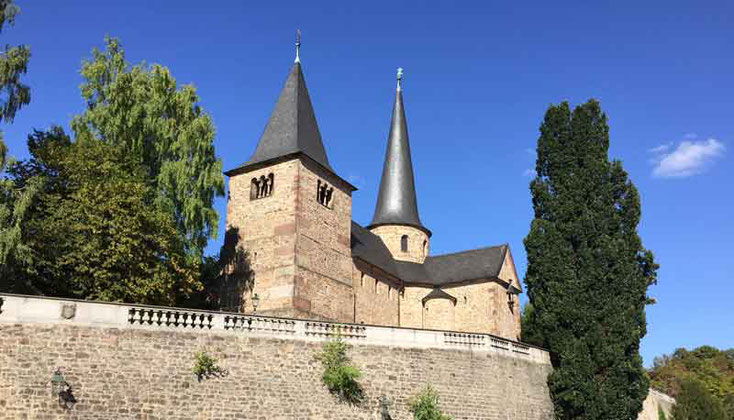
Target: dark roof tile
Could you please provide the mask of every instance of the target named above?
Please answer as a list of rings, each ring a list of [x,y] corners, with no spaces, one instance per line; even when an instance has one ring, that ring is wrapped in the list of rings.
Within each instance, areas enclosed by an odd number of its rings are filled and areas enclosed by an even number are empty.
[[[320,133],[300,63],[296,62],[291,69],[276,105],[269,119],[255,151],[250,160],[237,168],[227,172],[228,175],[236,173],[243,169],[290,155],[302,154],[307,156],[334,174],[334,172],[329,163]]]
[[[395,260],[381,239],[376,235],[353,221],[352,226],[351,244],[353,257],[359,258],[377,267],[408,284],[421,284],[436,287],[480,279],[497,278],[505,258],[508,248],[507,244],[449,254],[428,257],[423,264]]]

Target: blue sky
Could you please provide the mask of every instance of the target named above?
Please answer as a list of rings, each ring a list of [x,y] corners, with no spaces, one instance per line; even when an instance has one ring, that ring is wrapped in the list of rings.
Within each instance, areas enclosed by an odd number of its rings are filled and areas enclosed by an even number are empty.
[[[370,222],[375,203],[395,87],[395,67],[405,68],[404,88],[421,217],[433,232],[432,253],[442,253],[509,242],[522,277],[526,264],[523,242],[532,216],[528,187],[540,122],[548,105],[568,99],[573,105],[597,97],[610,118],[612,158],[621,159],[642,194],[643,220],[639,229],[645,245],[653,250],[660,265],[659,284],[649,291],[660,303],[648,308],[649,331],[641,349],[646,361],[681,346],[734,346],[732,303],[734,272],[732,173],[734,89],[734,5],[726,2],[497,2],[357,2],[123,1],[17,1],[23,10],[14,27],[2,32],[3,43],[27,43],[33,52],[26,81],[32,86],[32,103],[19,113],[14,124],[2,126],[12,156],[27,157],[25,138],[32,128],[65,125],[85,106],[78,91],[80,62],[109,34],[120,38],[131,62],[163,63],[181,83],[194,83],[217,128],[216,149],[228,170],[250,158],[292,62],[294,29],[303,29],[303,67],[330,161],[338,173],[359,187],[354,196],[354,219],[363,224]],[[224,199],[219,199],[218,207],[224,224]],[[222,236],[209,247],[216,252]]]

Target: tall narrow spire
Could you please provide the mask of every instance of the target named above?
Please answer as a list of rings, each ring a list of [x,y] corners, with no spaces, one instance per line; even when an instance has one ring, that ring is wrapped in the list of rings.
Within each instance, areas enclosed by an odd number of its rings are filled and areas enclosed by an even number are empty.
[[[425,231],[430,235],[430,231],[421,224],[418,210],[406,117],[403,103],[402,88],[403,70],[398,68],[398,81],[389,136],[381,181],[376,208],[371,226],[386,225],[391,224],[412,226]]]
[[[249,161],[228,173],[229,174],[248,167],[288,156],[299,154],[305,155],[333,173],[335,173],[329,163],[301,67],[297,48],[295,62],[291,69],[280,94],[278,101],[269,119],[255,151]],[[300,45],[300,30],[296,45]]]

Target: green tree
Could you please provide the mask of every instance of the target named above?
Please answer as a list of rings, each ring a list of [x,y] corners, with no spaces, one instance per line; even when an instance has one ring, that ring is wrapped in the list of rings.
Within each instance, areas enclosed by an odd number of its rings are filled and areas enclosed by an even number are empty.
[[[692,350],[681,348],[677,349],[672,355],[666,355],[655,358],[653,366],[648,373],[651,380],[651,386],[667,394],[677,398],[680,392],[682,381],[693,379],[702,383],[715,399],[721,403],[727,412],[727,419],[734,419],[734,350],[720,350],[711,346],[701,346]]]
[[[409,409],[413,414],[414,420],[450,420],[453,418],[442,413],[439,408],[439,396],[437,391],[428,383],[409,403]]]
[[[536,328],[536,325],[532,319],[534,315],[534,309],[532,304],[528,302],[523,307],[521,319],[521,340],[526,343],[538,346],[543,346],[543,338],[540,333]]]
[[[16,187],[21,188],[30,180],[44,178],[44,186],[24,225],[22,242],[33,251],[34,260],[31,267],[9,263],[13,275],[5,276],[0,287],[14,291],[101,300],[161,304],[174,304],[178,295],[189,295],[202,287],[197,280],[198,264],[192,264],[186,253],[183,241],[171,214],[157,203],[155,190],[149,185],[146,170],[122,147],[91,139],[73,142],[58,128],[47,133],[37,132],[28,139],[32,158],[11,168]]]
[[[597,101],[591,100],[571,111],[568,102],[550,106],[541,125],[537,148],[536,177],[531,183],[534,217],[525,245],[528,256],[528,266],[525,281],[533,311],[527,322],[551,353],[554,370],[549,377],[549,388],[558,419],[635,420],[649,389],[639,352],[640,339],[646,334],[645,305],[650,302],[646,295],[648,287],[655,282],[657,268],[652,253],[644,248],[636,231],[640,218],[639,195],[619,161],[608,161],[609,131],[606,117]]]
[[[5,180],[0,180],[0,282],[7,262],[11,259],[27,265],[31,264],[32,256],[29,248],[21,242],[21,229],[26,216],[26,212],[40,186],[39,180],[30,183],[22,189],[14,189],[11,183]],[[26,73],[30,55],[30,49],[24,45],[12,47],[6,45],[5,50],[0,56],[0,121],[12,122],[18,110],[30,102],[30,90],[28,86],[21,82],[20,77]],[[14,25],[19,9],[12,0],[0,0],[0,33],[6,24]],[[0,173],[4,172],[8,159],[8,151],[3,139],[3,134],[0,130]]]
[[[727,420],[725,413],[720,401],[713,396],[702,382],[694,379],[684,379],[680,385],[680,391],[677,396],[676,403],[673,407],[671,414],[672,420]]]
[[[30,102],[30,88],[20,81],[20,77],[26,73],[30,55],[29,47],[23,45],[12,47],[6,45],[4,52],[0,54],[0,121],[12,122],[18,110]],[[20,10],[13,0],[0,0],[0,33],[7,24],[14,25],[16,16]],[[5,167],[7,154],[7,149],[0,131],[0,172]]]
[[[172,214],[178,228],[185,240],[187,251],[200,258],[209,238],[216,237],[218,216],[213,206],[213,199],[224,194],[224,184],[221,161],[216,158],[213,142],[215,131],[211,118],[200,108],[198,96],[192,84],[179,87],[168,69],[156,64],[149,67],[144,63],[133,65],[126,61],[124,51],[116,38],[106,38],[106,51],[93,50],[91,59],[83,63],[81,72],[84,80],[80,90],[88,105],[87,110],[73,120],[72,125],[78,139],[95,138],[109,144],[121,147],[143,165],[157,195],[157,204]]]

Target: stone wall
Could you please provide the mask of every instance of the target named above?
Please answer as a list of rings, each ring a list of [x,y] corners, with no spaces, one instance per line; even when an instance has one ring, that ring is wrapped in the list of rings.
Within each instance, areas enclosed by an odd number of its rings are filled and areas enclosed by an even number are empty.
[[[429,254],[430,248],[430,240],[427,234],[421,230],[410,226],[398,225],[382,225],[370,229],[370,231],[381,238],[392,255],[395,260],[419,263],[423,263]],[[402,250],[401,243],[403,235],[408,237],[408,248],[406,252]]]
[[[400,300],[401,326],[417,328],[447,329],[468,332],[485,333],[497,335],[510,339],[518,339],[520,332],[519,306],[516,299],[512,307],[508,304],[506,288],[497,282],[489,279],[446,286],[441,289],[456,299],[456,304],[447,299],[433,299],[428,301],[423,305],[422,299],[431,292],[433,288],[422,286],[409,286],[405,288],[404,297]]]
[[[296,217],[296,272],[295,307],[309,318],[319,318],[351,323],[354,318],[352,283],[352,263],[350,242],[352,215],[351,188],[343,181],[306,158],[299,160],[300,164],[297,185],[298,192]],[[332,190],[332,199],[327,207],[317,201],[317,186],[325,182]]]
[[[233,176],[229,180],[227,215],[227,230],[231,235],[236,234],[234,241],[250,252],[250,260],[254,278],[254,290],[260,298],[259,312],[284,315],[292,315],[294,294],[296,233],[295,219],[297,198],[297,186],[300,164],[298,158]],[[251,199],[251,179],[274,174],[274,183],[271,195],[263,198]],[[251,300],[247,300],[245,310],[252,311]]]
[[[400,326],[402,322],[399,317],[400,313],[399,290],[400,285],[399,281],[389,280],[389,276],[375,267],[354,259],[353,272],[353,283],[355,317],[353,322],[367,324],[393,326]]]
[[[498,300],[502,300],[503,310],[499,311],[498,316],[495,320],[497,324],[497,328],[494,333],[509,338],[519,338],[521,331],[521,310],[519,302],[519,297],[515,296],[514,302],[512,306],[508,306],[506,293],[498,294]],[[522,285],[518,277],[511,252],[508,246],[503,264],[498,277],[503,280],[510,282],[515,287],[519,290],[522,290]]]
[[[659,411],[661,411],[665,414],[666,418],[671,419],[671,413],[673,406],[675,403],[675,399],[663,393],[651,388],[647,397],[643,403],[643,409],[638,418],[638,420],[660,420]]]
[[[425,383],[431,383],[440,393],[442,408],[456,419],[546,420],[551,418],[551,406],[545,380],[551,369],[546,352],[489,336],[313,322],[157,308],[6,296],[0,317],[0,411],[4,418],[52,419],[59,418],[96,419],[372,419],[379,418],[379,397],[388,396],[392,419],[410,419],[407,402]],[[336,328],[353,344],[349,354],[365,375],[361,380],[367,399],[361,407],[346,406],[329,393],[321,383],[322,367],[315,357]],[[191,372],[195,351],[206,350],[230,373],[226,377],[197,381]],[[78,402],[70,412],[59,407],[58,400],[51,395],[49,381],[55,369],[61,366]],[[172,325],[171,312],[198,314],[193,326]],[[71,318],[62,317],[64,304],[76,307]]]

